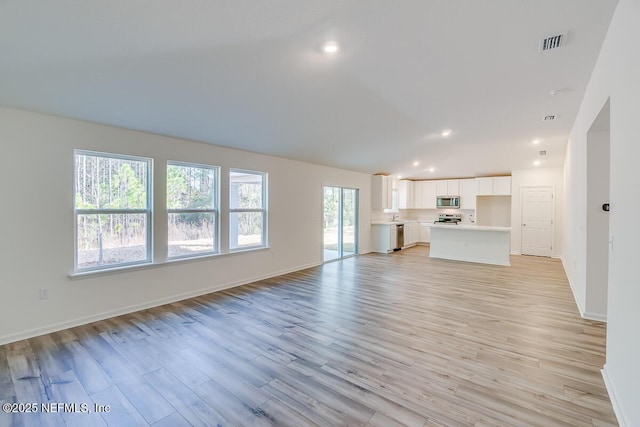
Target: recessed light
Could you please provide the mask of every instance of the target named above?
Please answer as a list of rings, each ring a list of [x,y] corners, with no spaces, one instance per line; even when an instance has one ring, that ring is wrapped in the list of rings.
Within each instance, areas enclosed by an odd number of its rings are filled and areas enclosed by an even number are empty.
[[[436,170],[432,167],[428,169],[430,173],[431,172],[434,172]]]
[[[443,137],[447,137],[451,135],[452,131],[453,130],[447,129],[446,129],[442,131],[441,134]]]
[[[339,48],[338,44],[334,41],[327,41],[322,47],[323,52],[328,54],[332,54],[336,53],[339,49]]]
[[[532,163],[536,166],[538,166],[542,163],[538,160],[537,160]]]
[[[418,161],[414,161],[413,164],[414,167],[416,167],[420,165],[420,162]]]
[[[541,142],[540,139],[535,139],[531,142],[535,145],[536,145],[540,143]]]

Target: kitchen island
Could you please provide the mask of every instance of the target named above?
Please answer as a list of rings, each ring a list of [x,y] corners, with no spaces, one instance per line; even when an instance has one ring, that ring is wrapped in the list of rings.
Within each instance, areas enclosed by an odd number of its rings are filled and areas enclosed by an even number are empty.
[[[430,257],[462,261],[509,266],[510,238],[511,227],[485,226],[467,223],[448,224],[436,223],[430,225]]]

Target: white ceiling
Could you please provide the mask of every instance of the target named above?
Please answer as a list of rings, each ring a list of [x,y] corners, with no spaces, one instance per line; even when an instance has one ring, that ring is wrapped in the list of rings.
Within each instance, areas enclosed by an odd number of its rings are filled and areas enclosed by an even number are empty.
[[[0,105],[66,116],[370,173],[387,172],[410,178],[464,177],[508,173],[516,169],[531,168],[541,149],[549,150],[540,167],[562,166],[566,141],[615,7],[616,0],[193,0],[1,0],[0,5]],[[539,38],[568,30],[567,45],[553,51],[538,54]],[[321,52],[320,45],[327,40],[337,40],[341,50],[331,57]],[[543,115],[557,114],[556,122],[542,122]],[[445,127],[454,130],[449,138],[439,136]],[[561,95],[549,95],[552,89],[564,89]],[[543,141],[535,147],[531,142],[536,137]]]

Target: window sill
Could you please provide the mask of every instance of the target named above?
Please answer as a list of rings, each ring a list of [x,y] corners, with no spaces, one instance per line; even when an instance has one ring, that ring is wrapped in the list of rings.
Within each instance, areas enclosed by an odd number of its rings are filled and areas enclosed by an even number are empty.
[[[168,259],[165,261],[154,262],[102,269],[69,273],[68,277],[73,280],[117,274],[157,268],[186,263],[199,262],[213,259],[239,255],[249,253],[269,250],[270,246],[259,246],[261,247],[244,248],[222,253],[208,254],[198,256],[177,258]]]

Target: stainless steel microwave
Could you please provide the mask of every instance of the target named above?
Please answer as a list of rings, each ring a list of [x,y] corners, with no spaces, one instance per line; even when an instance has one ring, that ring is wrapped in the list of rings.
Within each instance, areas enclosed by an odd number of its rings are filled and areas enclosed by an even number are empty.
[[[437,196],[437,209],[456,209],[460,208],[460,196]]]

